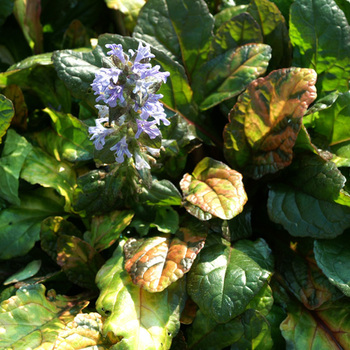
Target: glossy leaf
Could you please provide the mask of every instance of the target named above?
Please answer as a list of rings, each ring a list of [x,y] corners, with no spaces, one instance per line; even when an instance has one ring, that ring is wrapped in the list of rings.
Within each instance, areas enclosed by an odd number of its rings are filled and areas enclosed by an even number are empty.
[[[191,207],[195,206],[209,215],[207,217],[215,216],[225,220],[231,219],[241,212],[247,200],[247,196],[245,192],[242,180],[242,175],[229,167],[223,163],[207,157],[197,164],[192,175],[186,173],[180,183],[184,198],[186,201],[185,208],[193,214]]]
[[[346,300],[342,300],[335,303],[330,303],[315,311],[310,312],[302,307],[295,306],[291,307],[287,317],[282,323],[280,327],[283,335],[287,343],[287,348],[302,349],[306,347],[310,349],[330,349],[341,348],[345,349],[349,347],[350,343],[350,332],[349,327],[350,323],[349,314],[349,304]]]
[[[72,321],[75,315],[79,313],[88,303],[63,296],[57,295],[54,291],[50,291],[45,297],[45,287],[41,284],[25,286],[19,289],[14,296],[9,299],[2,302],[0,306],[0,329],[2,335],[0,339],[0,347],[4,349],[6,348],[20,349],[29,348],[34,349],[54,343],[59,332],[64,328],[67,323]]]
[[[316,240],[314,246],[315,258],[319,267],[320,267],[331,283],[340,289],[346,296],[350,296],[350,277],[349,273],[350,259],[350,251],[348,247],[348,239],[349,235],[347,231],[344,234],[332,240]]]
[[[34,260],[29,263],[23,268],[8,278],[6,280],[3,284],[6,285],[13,283],[17,283],[18,281],[22,281],[27,279],[37,274],[40,269],[41,265],[41,260]]]
[[[340,235],[346,228],[350,226],[350,208],[334,203],[316,198],[310,195],[286,185],[276,185],[269,191],[269,195],[267,207],[269,216],[272,221],[281,224],[292,236],[322,238],[333,238]]]
[[[68,211],[70,207],[73,194],[73,188],[76,182],[75,175],[72,169],[67,163],[59,162],[55,159],[51,157],[40,148],[34,146],[27,156],[20,175],[22,179],[27,181],[32,184],[39,184],[45,187],[49,187],[53,188],[65,198],[66,202],[65,209]]]
[[[196,349],[220,350],[231,345],[230,349],[240,350],[241,349],[271,349],[272,343],[269,331],[269,325],[262,315],[251,309],[246,311],[241,315],[226,323],[217,323],[212,319],[208,317],[199,310],[192,326],[188,331],[189,346],[189,350]]]
[[[272,56],[270,64],[270,68],[277,69],[275,68],[290,67],[292,53],[288,30],[285,20],[278,7],[273,2],[266,0],[252,0],[246,12],[250,13],[260,26],[263,34],[264,43],[272,47]]]
[[[262,288],[269,276],[269,272],[263,269],[252,259],[246,254],[237,249],[230,247],[229,243],[216,236],[211,236],[210,240],[203,249],[198,260],[191,270],[188,276],[187,290],[191,298],[196,302],[203,313],[214,320],[218,323],[225,323],[230,321],[243,312],[249,303]]]
[[[51,60],[52,52],[38,55],[31,56],[11,66],[6,72],[0,73],[0,86],[3,87],[13,84],[18,85],[22,90],[27,89],[35,92],[45,104],[53,108],[63,111],[69,111],[71,104],[71,96],[61,80],[57,76]]]
[[[229,18],[218,27],[213,38],[212,46],[212,50],[218,50],[223,53],[226,49],[236,48],[243,45],[251,43],[263,43],[263,38],[261,30],[259,25],[250,14],[246,12],[241,13],[236,15]],[[217,22],[218,17],[215,15],[215,26],[217,26]],[[214,52],[212,53],[216,55],[218,53]]]
[[[19,175],[25,160],[32,147],[30,143],[26,139],[15,132],[14,130],[10,129],[7,133],[5,144],[0,159],[0,177],[1,181],[0,192],[0,197],[12,204],[20,205],[20,200],[18,195],[19,181]]]
[[[203,111],[214,106],[225,100],[236,96],[244,90],[247,85],[266,71],[271,54],[271,49],[268,45],[262,44],[247,44],[236,49],[227,51],[221,55],[216,57],[205,64],[201,67],[200,74],[193,78],[193,83],[194,97]]]
[[[110,349],[111,345],[110,341],[102,336],[102,330],[103,324],[100,314],[91,312],[92,313],[80,313],[74,317],[74,321],[68,323],[65,328],[60,331],[57,336],[57,339],[53,345],[54,350],[82,350],[91,347],[97,347],[98,350],[106,350]]]
[[[134,215],[134,212],[130,210],[125,210],[121,211],[113,211],[107,214],[99,216],[95,216],[92,218],[91,227],[90,231],[84,234],[84,237],[87,242],[98,251],[100,251],[109,248],[114,242],[120,238],[120,236],[126,227],[128,227]]]
[[[88,132],[87,127],[84,123],[72,115],[63,113],[48,108],[44,110],[49,114],[52,121],[52,124],[58,136],[56,146],[52,145],[52,139],[46,139],[44,143],[44,149],[52,149],[51,153],[55,154],[56,159],[59,161],[64,160],[62,161],[74,162],[91,160],[93,157],[94,146],[90,140],[90,136]]]
[[[57,262],[66,274],[69,280],[76,284],[85,288],[94,289],[95,287],[95,276],[99,269],[103,264],[104,260],[88,243],[77,237],[62,234],[58,237],[57,246]]]
[[[246,91],[240,95],[229,116],[230,123],[226,125],[224,132],[225,146],[224,152],[226,158],[232,166],[242,169],[248,174],[256,179],[268,173],[274,173],[290,164],[293,156],[293,148],[299,131],[301,127],[302,119],[307,107],[317,97],[314,85],[316,81],[316,73],[310,69],[289,68],[271,72],[267,77],[260,78],[250,83]]]
[[[0,246],[7,248],[0,251],[0,259],[9,259],[16,256],[21,256],[27,253],[34,245],[37,240],[39,240],[40,226],[42,220],[51,215],[58,215],[63,212],[63,204],[61,198],[54,192],[50,190],[38,189],[20,197],[22,203],[18,206],[12,206],[0,212]]]
[[[148,205],[166,206],[173,205],[180,205],[182,200],[181,194],[180,193],[173,183],[169,181],[164,179],[159,181],[158,180],[152,181],[151,188],[148,189],[144,187],[143,192],[140,197],[143,202]]]
[[[328,92],[338,90],[343,92],[349,90],[348,77],[350,73],[350,27],[344,14],[339,8],[334,0],[302,0],[293,3],[290,10],[290,36],[292,44],[294,48],[293,57],[293,63],[298,66],[314,68],[318,75],[318,82],[317,86],[320,94],[324,95]]]
[[[14,108],[12,102],[3,95],[0,95],[0,143],[2,138],[5,134],[10,125],[11,121],[14,116]]]
[[[194,261],[204,245],[206,236],[202,233],[193,232],[184,228],[180,228],[180,232],[173,238],[169,236],[162,236],[138,239],[131,238],[124,244],[125,262],[125,269],[130,275],[134,283],[150,292],[160,292],[176,281],[189,271]]]
[[[136,38],[144,40],[159,50],[163,51],[172,58],[181,63],[182,61],[188,75],[191,76],[194,71],[201,61],[201,55],[212,35],[214,21],[204,1],[198,0],[150,0],[143,8],[139,15],[138,22],[133,34]]]
[[[180,325],[179,318],[183,295],[184,291],[180,281],[159,293],[150,293],[133,284],[129,275],[124,269],[123,246],[119,245],[114,254],[105,264],[98,273],[96,279],[97,284],[101,292],[96,304],[97,310],[101,315],[106,317],[103,328],[103,335],[113,336],[114,339],[121,340],[113,347],[116,349],[133,349],[142,348],[146,350],[158,350],[170,348],[171,340],[177,333]]]

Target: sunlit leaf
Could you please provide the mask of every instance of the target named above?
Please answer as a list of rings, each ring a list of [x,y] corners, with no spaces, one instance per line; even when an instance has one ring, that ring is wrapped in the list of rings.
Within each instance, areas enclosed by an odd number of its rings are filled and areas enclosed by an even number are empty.
[[[223,101],[236,96],[243,91],[250,82],[257,78],[265,72],[271,55],[271,49],[268,45],[262,44],[248,44],[233,50],[226,51],[221,55],[216,57],[202,66],[200,72],[194,77],[192,86],[194,91],[194,97],[203,111],[216,105]]]
[[[273,69],[285,67],[289,67],[291,62],[292,54],[290,39],[285,19],[282,15],[279,9],[272,1],[264,0],[252,0],[247,10],[259,24],[263,33],[264,43],[272,47],[272,56],[270,64],[270,69]]]
[[[302,119],[307,107],[316,97],[316,93],[314,85],[316,81],[316,74],[312,69],[290,68],[271,72],[267,77],[260,78],[250,83],[246,91],[240,95],[237,102],[229,115],[230,122],[226,126],[224,132],[225,146],[224,150],[226,158],[232,166],[237,167],[256,179],[268,173],[274,173],[290,164],[293,156],[293,148],[299,131],[301,127]]]
[[[201,61],[201,54],[211,38],[214,21],[204,1],[198,0],[155,0],[148,2],[143,8],[138,19],[138,23],[133,33],[134,37],[144,40],[159,50],[163,50],[166,54],[184,65],[187,73],[190,77]]]
[[[5,134],[10,125],[11,121],[14,116],[14,108],[12,102],[3,95],[0,95],[0,143],[2,138]]]
[[[27,156],[20,175],[21,178],[33,184],[39,184],[45,187],[49,187],[53,188],[65,198],[66,202],[65,209],[68,211],[70,207],[73,195],[73,189],[76,183],[75,174],[71,167],[67,163],[59,162],[55,159],[51,157],[40,148],[34,146]]]
[[[331,283],[338,287],[346,296],[350,296],[350,250],[348,247],[349,232],[345,232],[343,235],[331,240],[316,240],[314,246],[315,258],[319,267],[320,267]]]
[[[158,292],[163,290],[176,281],[189,271],[196,257],[203,247],[205,242],[205,234],[191,231],[185,228],[180,228],[180,232],[175,237],[165,236],[137,239],[130,238],[124,245],[125,260],[125,269],[130,275],[134,283],[150,292]]]
[[[96,347],[96,350],[108,350],[111,346],[110,342],[102,336],[102,329],[103,325],[101,315],[97,313],[81,313],[76,315],[73,321],[67,324],[65,328],[60,331],[57,336],[57,339],[53,345],[55,350],[82,350],[91,347]]]
[[[130,210],[126,210],[122,211],[114,211],[104,215],[99,216],[95,216],[92,218],[91,227],[90,231],[84,234],[84,239],[88,242],[98,251],[106,249],[112,245],[115,241],[119,239],[121,234],[125,228],[129,225],[134,215],[134,212]]]
[[[0,330],[1,334],[0,343],[0,347],[4,349],[33,349],[40,347],[46,348],[55,342],[57,335],[65,326],[69,322],[73,320],[75,314],[78,314],[88,303],[63,296],[56,295],[54,291],[50,291],[45,297],[45,286],[38,284],[23,287],[18,290],[16,295],[7,300],[3,301],[0,306]]]
[[[201,311],[206,315],[214,320],[218,323],[224,323],[228,322],[243,312],[248,304],[263,287],[270,274],[269,272],[263,269],[252,259],[246,254],[237,249],[231,247],[228,242],[216,236],[210,236],[210,239],[204,248],[195,264],[190,271],[188,277],[187,289],[190,296],[198,305]]]
[[[208,214],[210,214],[210,219],[212,215],[225,220],[231,219],[242,211],[247,199],[242,180],[242,175],[229,167],[223,163],[208,157],[199,162],[193,172],[193,175],[185,174],[180,184],[185,199],[190,205],[189,207],[185,202],[185,208],[193,214],[193,205]]]
[[[13,129],[8,130],[5,143],[4,148],[1,154],[0,163],[0,197],[6,200],[12,204],[18,205],[20,204],[20,200],[18,196],[19,180],[19,175],[25,160],[32,147],[30,143],[26,139],[15,132]]]
[[[290,10],[290,37],[294,49],[293,56],[293,63],[299,66],[314,69],[318,75],[318,81],[317,86],[320,94],[324,95],[328,92],[336,90],[344,92],[349,90],[350,58],[350,27],[344,14],[339,8],[334,0],[300,0],[293,3]]]
[[[124,261],[122,244],[116,250],[112,258],[108,260],[98,273],[96,280],[97,284],[101,291],[100,295],[96,303],[97,310],[101,315],[106,316],[103,328],[103,335],[111,335],[116,339],[121,340],[113,347],[116,349],[134,349],[141,348],[147,350],[161,350],[170,348],[171,340],[177,333],[180,325],[179,320],[183,300],[184,292],[183,285],[181,280],[160,293],[150,293],[143,289],[133,284],[129,275],[124,268]]]

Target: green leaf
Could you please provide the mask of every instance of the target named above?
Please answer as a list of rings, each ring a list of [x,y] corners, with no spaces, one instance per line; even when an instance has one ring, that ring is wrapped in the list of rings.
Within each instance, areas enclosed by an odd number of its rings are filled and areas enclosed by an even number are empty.
[[[26,159],[20,174],[21,178],[32,184],[39,184],[45,187],[49,187],[53,188],[64,197],[66,201],[65,210],[68,211],[72,202],[73,191],[76,181],[74,172],[69,165],[63,162],[59,162],[55,159],[51,157],[41,149],[38,147],[33,146]]]
[[[212,35],[214,20],[207,7],[204,1],[200,0],[151,0],[146,3],[139,15],[138,22],[133,34],[136,38],[144,40],[159,50],[163,51],[173,59],[181,63],[182,61],[188,75],[191,76],[202,60],[202,54]]]
[[[6,280],[3,284],[6,285],[14,283],[25,280],[37,274],[40,269],[41,265],[41,260],[34,260],[29,263],[23,268],[8,278]]]
[[[1,303],[0,308],[0,330],[1,334],[0,343],[0,347],[4,349],[12,348],[17,350],[32,349],[38,348],[47,344],[54,343],[58,334],[65,326],[69,322],[86,306],[86,302],[58,295],[52,290],[45,297],[45,287],[40,284],[35,284],[22,287],[17,292],[15,296]]]
[[[58,237],[57,244],[57,263],[60,265],[70,281],[82,287],[92,290],[96,289],[95,280],[96,274],[105,261],[103,259],[90,244],[77,237],[64,234],[62,234]]]
[[[242,180],[242,175],[229,167],[223,163],[207,157],[198,163],[192,174],[185,174],[180,184],[186,202],[184,207],[192,214],[192,206],[196,207],[208,214],[218,217],[224,220],[230,220],[242,211],[247,199]],[[186,203],[188,202],[190,206]]]
[[[273,69],[285,67],[289,67],[291,62],[292,55],[291,44],[287,27],[285,20],[279,9],[273,2],[266,0],[252,0],[246,12],[251,14],[260,26],[263,34],[264,43],[272,47],[272,56],[270,64],[270,69]]]
[[[268,173],[274,173],[290,164],[293,156],[293,147],[302,123],[302,117],[307,107],[316,98],[316,91],[314,85],[316,81],[316,74],[312,69],[290,68],[271,72],[267,77],[257,79],[248,85],[247,90],[239,96],[238,100],[229,116],[229,121],[224,130],[224,138],[225,142],[224,149],[225,157],[233,167],[244,170],[247,174],[257,179]]]
[[[160,292],[176,281],[189,271],[196,257],[203,247],[205,242],[206,235],[201,232],[200,234],[185,229],[180,231],[173,238],[168,235],[137,239],[131,238],[124,244],[125,264],[125,269],[131,276],[133,283],[150,292]]]
[[[234,248],[244,253],[254,260],[260,267],[272,273],[274,270],[274,257],[271,250],[265,240],[260,238],[255,241],[244,240],[240,240],[234,244]]]
[[[350,251],[348,247],[348,241],[349,235],[347,231],[343,235],[331,240],[315,240],[314,247],[315,258],[319,267],[320,267],[331,283],[340,289],[346,296],[350,296],[350,273],[349,275],[350,267]]]
[[[293,185],[293,187],[301,191],[318,199],[333,202],[339,197],[339,194],[345,185],[346,179],[332,161],[326,161],[322,158],[313,154],[304,154],[297,157],[292,164],[286,177],[287,182]]]
[[[211,54],[218,55],[217,51],[222,53],[226,50],[233,48],[236,48],[243,45],[251,43],[263,43],[263,39],[260,27],[258,24],[250,14],[246,12],[244,12],[233,16],[223,23],[218,27],[213,38],[212,46],[211,50],[215,52]],[[215,27],[217,24],[217,17],[215,17]]]
[[[93,170],[81,176],[77,179],[77,186],[74,190],[73,197],[73,208],[83,216],[90,215],[97,215],[116,209],[124,206],[121,196],[121,189],[120,191],[121,180],[114,174],[107,173],[101,170]]]
[[[249,44],[227,51],[204,64],[197,75],[193,77],[193,82],[194,98],[200,106],[202,110],[208,109],[218,104],[223,101],[236,96],[244,90],[247,85],[266,71],[271,54],[271,49],[268,45],[260,44]]]
[[[74,224],[59,216],[51,216],[42,221],[41,225],[40,234],[40,242],[42,250],[45,251],[56,263],[57,257],[57,242],[58,238],[63,234],[77,237],[81,236],[81,232]]]
[[[268,205],[268,215],[273,222],[281,224],[292,236],[322,238],[333,238],[340,235],[344,230],[350,226],[350,208],[334,203],[316,198],[310,195],[286,185],[279,184],[273,186],[269,192]]]
[[[20,172],[26,158],[32,147],[30,143],[23,137],[17,134],[13,129],[8,130],[4,148],[1,155],[0,162],[0,177],[1,181],[0,192],[0,197],[13,204],[18,205],[20,204],[20,200],[18,196],[19,178]]]
[[[318,73],[318,80],[317,87],[320,95],[325,95],[331,91],[337,90],[344,92],[349,90],[348,78],[350,74],[350,27],[344,14],[339,8],[334,0],[300,0],[292,4],[290,11],[290,36],[292,44],[294,48],[293,57],[293,63],[298,66],[312,68]]]
[[[41,4],[40,0],[35,0],[27,3],[25,0],[15,0],[14,5],[14,14],[18,22],[29,45],[35,54],[41,53],[43,50],[43,36],[42,27],[40,22]]]
[[[0,7],[0,25],[1,27],[4,23],[7,17],[12,13],[14,5],[14,0],[5,0],[1,2]]]
[[[0,212],[0,246],[7,248],[0,251],[0,259],[9,259],[16,256],[21,256],[27,253],[34,245],[37,240],[39,240],[40,226],[42,220],[51,215],[58,215],[63,212],[63,204],[61,199],[54,191],[43,189],[38,189],[27,194],[23,194],[20,198],[22,203],[18,206],[12,206]]]
[[[13,84],[17,85],[24,90],[27,89],[35,92],[41,99],[45,105],[49,105],[53,108],[68,112],[71,106],[71,97],[68,90],[65,87],[62,81],[57,78],[56,72],[52,64],[51,58],[52,54],[49,53],[39,55],[31,56],[17,63],[9,68],[6,72],[0,73],[0,86],[3,87]]]
[[[12,102],[3,95],[0,94],[0,144],[2,138],[5,134],[10,125],[11,121],[14,116],[14,108]]]
[[[223,9],[219,12],[214,15],[215,22],[214,27],[214,29],[216,29],[226,22],[230,21],[233,17],[235,17],[247,11],[248,5],[237,5],[235,6],[234,6]]]
[[[123,247],[121,243],[116,250],[112,258],[108,260],[98,273],[96,278],[96,282],[101,292],[96,304],[96,308],[100,314],[107,317],[104,323],[103,330],[103,335],[111,334],[115,338],[121,340],[113,347],[116,349],[134,349],[141,348],[147,350],[158,350],[170,348],[171,340],[176,334],[180,328],[179,318],[180,310],[182,307],[182,299],[184,294],[183,285],[180,281],[163,291],[158,293],[150,293],[133,284],[128,274],[124,269]]]
[[[240,350],[241,349],[265,349],[267,350],[272,348],[272,343],[270,335],[270,331],[268,323],[264,317],[254,310],[251,309],[246,311],[241,315],[226,323],[218,323],[205,315],[199,310],[193,324],[189,329],[187,333],[189,350],[195,349],[220,350],[231,345],[230,349]]]
[[[309,310],[314,310],[322,307],[322,305],[330,301],[335,301],[343,296],[341,292],[329,282],[326,276],[325,276],[317,265],[309,245],[306,248],[307,253],[303,253],[301,247],[303,242],[301,241],[291,247],[284,249],[280,249],[281,259],[279,266],[279,270],[288,288],[301,303]]]
[[[228,242],[216,236],[210,236],[197,261],[188,274],[187,290],[191,298],[196,302],[203,313],[214,320],[218,323],[226,323],[242,313],[250,302],[260,290],[266,282],[269,276],[269,272],[263,269],[252,259],[247,255],[239,250],[231,247]]]
[[[108,350],[112,345],[108,339],[102,336],[102,329],[103,325],[101,315],[92,311],[91,313],[80,313],[75,316],[74,321],[68,323],[65,328],[58,333],[57,339],[52,346],[56,350],[80,350],[97,347],[98,350]]]
[[[89,140],[90,136],[88,132],[87,127],[84,123],[72,115],[63,113],[47,108],[44,111],[48,113],[52,121],[52,124],[58,136],[53,139],[48,137],[45,140],[44,136],[47,131],[43,131],[42,135],[45,147],[44,149],[50,150],[55,156],[58,161],[62,160],[70,162],[75,162],[91,160],[93,157],[94,148],[92,142]],[[54,144],[51,142],[56,141]]]
[[[175,205],[181,205],[182,198],[180,193],[173,183],[167,180],[156,180],[152,182],[151,188],[143,187],[143,192],[140,196],[140,200],[145,204],[150,205],[164,206]]]
[[[84,235],[84,239],[94,247],[97,251],[101,251],[110,247],[117,240],[118,240],[121,234],[130,223],[134,215],[134,212],[130,210],[125,210],[123,211],[113,211],[107,214],[99,216],[93,216],[91,224],[91,231],[86,232]]]
[[[280,326],[283,336],[287,343],[287,348],[296,349],[347,349],[350,344],[349,338],[350,328],[350,320],[349,316],[350,306],[346,300],[343,299],[335,303],[329,303],[323,306],[320,310],[311,311],[295,305],[291,306],[287,317]]]

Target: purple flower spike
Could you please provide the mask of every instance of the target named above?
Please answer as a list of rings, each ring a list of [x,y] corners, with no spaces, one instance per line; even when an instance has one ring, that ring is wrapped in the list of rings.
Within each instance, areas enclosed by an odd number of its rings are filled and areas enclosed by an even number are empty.
[[[135,133],[135,138],[138,139],[141,133],[144,132],[149,135],[150,139],[153,139],[161,135],[161,133],[159,129],[155,126],[156,121],[147,122],[149,121],[137,119],[136,121],[138,128],[138,130],[136,134]]]
[[[106,44],[105,46],[106,48],[110,48],[111,50],[106,53],[109,55],[113,55],[117,57],[124,65],[126,62],[122,46],[121,44]]]
[[[117,144],[110,148],[111,151],[115,151],[115,158],[118,163],[123,163],[124,161],[124,156],[125,154],[128,158],[132,157],[132,155],[128,149],[128,146],[126,140],[126,136],[124,136]]]
[[[95,147],[97,150],[101,150],[105,144],[105,137],[112,133],[115,130],[112,128],[106,128],[101,124],[107,122],[108,122],[108,117],[104,117],[106,118],[102,118],[96,119],[96,126],[90,127],[88,128],[88,132],[92,135],[90,139],[90,140],[94,140],[93,143]]]

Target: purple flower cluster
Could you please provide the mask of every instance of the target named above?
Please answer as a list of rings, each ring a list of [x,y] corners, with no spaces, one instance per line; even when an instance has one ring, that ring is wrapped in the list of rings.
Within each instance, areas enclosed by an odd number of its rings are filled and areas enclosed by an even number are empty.
[[[118,134],[120,139],[110,150],[115,152],[115,158],[118,163],[124,162],[124,155],[131,159],[132,155],[129,149],[130,143],[133,149],[135,166],[137,169],[150,168],[149,164],[145,161],[140,152],[141,142],[133,142],[132,138],[137,141],[142,133],[146,133],[151,140],[161,136],[161,132],[158,127],[161,122],[165,125],[170,125],[160,99],[164,96],[155,92],[166,82],[169,72],[161,72],[159,65],[152,67],[150,60],[155,57],[150,51],[150,47],[147,43],[144,47],[140,41],[137,51],[129,50],[127,55],[124,51],[121,44],[107,44],[106,47],[111,50],[106,53],[111,56],[112,68],[102,68],[96,73],[94,81],[91,85],[97,97],[96,102],[105,103],[96,105],[99,116],[94,127],[89,127],[89,133],[97,150],[101,150],[105,144],[105,138],[113,133]],[[116,119],[111,120],[110,115],[119,115]],[[133,133],[130,137],[130,129]],[[114,110],[119,112],[110,113]]]

